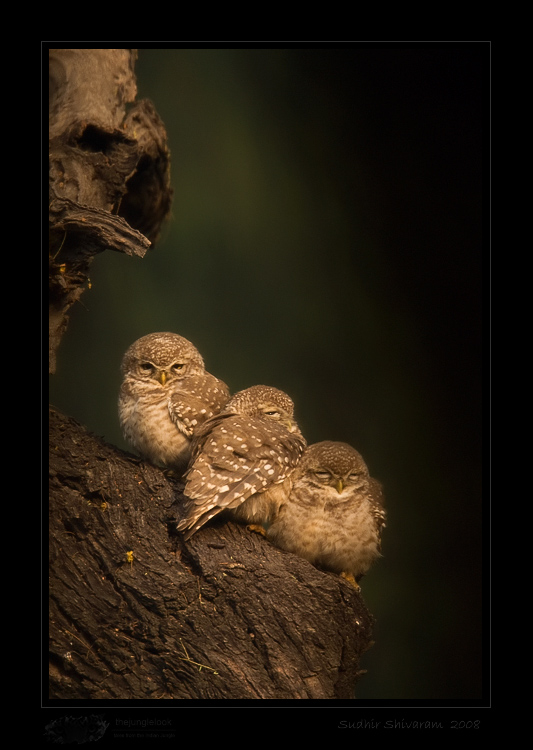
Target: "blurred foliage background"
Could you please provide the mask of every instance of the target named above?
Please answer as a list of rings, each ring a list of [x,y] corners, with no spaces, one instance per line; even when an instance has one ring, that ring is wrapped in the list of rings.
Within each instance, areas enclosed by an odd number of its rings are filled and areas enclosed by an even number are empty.
[[[432,45],[351,45],[333,49],[140,49],[136,69],[140,98],[151,98],[167,129],[172,160],[173,212],[159,243],[141,260],[114,253],[101,254],[92,266],[91,285],[75,309],[58,355],[58,370],[50,384],[50,402],[113,444],[126,449],[118,425],[116,404],[122,353],[136,338],[156,330],[178,332],[196,343],[210,371],[227,382],[232,392],[260,382],[286,390],[296,403],[298,421],[309,442],[330,439],[348,441],[362,453],[373,475],[384,483],[389,516],[384,538],[384,556],[362,582],[364,599],[376,618],[375,644],[363,661],[368,673],[359,685],[359,699],[475,699],[481,697],[481,283],[483,170],[487,168],[488,45],[443,43]]]

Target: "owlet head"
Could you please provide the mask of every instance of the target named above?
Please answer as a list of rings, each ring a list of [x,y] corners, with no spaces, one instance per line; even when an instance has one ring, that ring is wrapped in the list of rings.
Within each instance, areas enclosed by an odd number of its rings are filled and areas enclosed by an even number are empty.
[[[222,413],[237,414],[252,417],[256,419],[269,420],[280,422],[291,432],[299,431],[294,416],[294,405],[292,399],[282,391],[269,386],[257,385],[238,392],[231,398]]]
[[[330,486],[335,488],[340,495],[345,488],[356,488],[368,482],[369,474],[367,467],[361,455],[347,443],[328,441],[308,445],[300,463],[299,472],[306,475],[311,483],[320,486]]]
[[[124,375],[128,374],[140,380],[147,381],[156,381],[164,386],[167,382],[181,379],[187,376],[201,374],[205,371],[203,360],[195,346],[186,339],[176,334],[168,332],[149,334],[135,341],[128,349],[124,355],[121,368]]]

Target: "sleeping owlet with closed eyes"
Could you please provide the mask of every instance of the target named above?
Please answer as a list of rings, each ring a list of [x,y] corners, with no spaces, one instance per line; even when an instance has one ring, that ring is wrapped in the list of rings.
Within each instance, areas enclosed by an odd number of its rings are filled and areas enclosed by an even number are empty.
[[[306,559],[317,567],[338,573],[354,583],[362,577],[381,554],[381,532],[386,520],[381,483],[370,477],[367,467],[360,454],[348,444],[342,442],[324,441],[308,446],[292,477],[292,490],[267,531],[267,538],[278,547]]]
[[[185,476],[186,516],[178,523],[178,529],[184,532],[184,538],[188,539],[210,519],[225,510],[233,520],[260,526],[268,523],[290,491],[292,474],[300,459],[306,443],[294,418],[294,404],[287,394],[273,387],[256,385],[236,393],[219,413],[204,423],[194,437],[191,462]]]

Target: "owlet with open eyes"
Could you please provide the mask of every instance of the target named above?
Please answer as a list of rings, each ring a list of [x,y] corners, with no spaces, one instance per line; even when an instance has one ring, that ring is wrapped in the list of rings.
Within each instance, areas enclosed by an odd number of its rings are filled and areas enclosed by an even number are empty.
[[[194,434],[205,421],[220,411],[229,399],[229,390],[223,382],[206,371],[203,360],[195,346],[185,338],[174,333],[164,332],[149,334],[135,341],[125,353],[122,362],[123,379],[119,396],[119,418],[125,439],[146,459],[158,466],[183,472],[187,466],[191,451],[191,441]]]
[[[306,443],[294,419],[294,405],[289,396],[276,388],[261,385],[248,388],[234,395],[220,413],[203,424],[195,436],[190,466],[185,476],[186,515],[178,525],[186,540],[212,518],[226,509],[233,519],[251,524],[266,524],[276,513],[281,503],[286,499],[291,486],[291,476],[300,459]]]
[[[353,582],[358,581],[369,569],[381,551],[381,531],[386,521],[381,484],[370,477],[367,467],[360,454],[347,443],[324,441],[308,446],[293,476],[293,486],[287,501],[281,507],[277,516],[267,531],[267,538],[277,546],[306,559],[317,567],[341,574]]]

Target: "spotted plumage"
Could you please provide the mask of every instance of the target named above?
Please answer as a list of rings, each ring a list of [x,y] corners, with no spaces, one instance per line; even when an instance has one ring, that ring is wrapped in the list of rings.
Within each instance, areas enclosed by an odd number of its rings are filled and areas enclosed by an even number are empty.
[[[182,472],[186,467],[190,457],[192,437],[202,424],[220,410],[229,399],[229,390],[223,382],[206,371],[203,360],[195,346],[185,338],[173,333],[164,332],[149,334],[134,342],[125,353],[122,362],[123,379],[119,396],[119,417],[124,436],[141,455],[156,465]]]
[[[255,524],[266,524],[276,512],[290,490],[292,474],[300,459],[306,443],[294,419],[294,405],[289,396],[278,389],[266,386],[253,386],[234,395],[220,413],[203,424],[195,436],[190,466],[185,476],[186,483],[184,493],[188,499],[185,516],[177,526],[187,539],[218,513],[226,509],[235,520]]]
[[[357,581],[365,574],[380,555],[381,545],[381,532],[386,519],[381,484],[370,477],[367,467],[360,454],[346,443],[325,441],[308,446],[293,476],[291,492],[267,531],[268,540],[281,548],[298,555],[320,568],[342,574]]]

